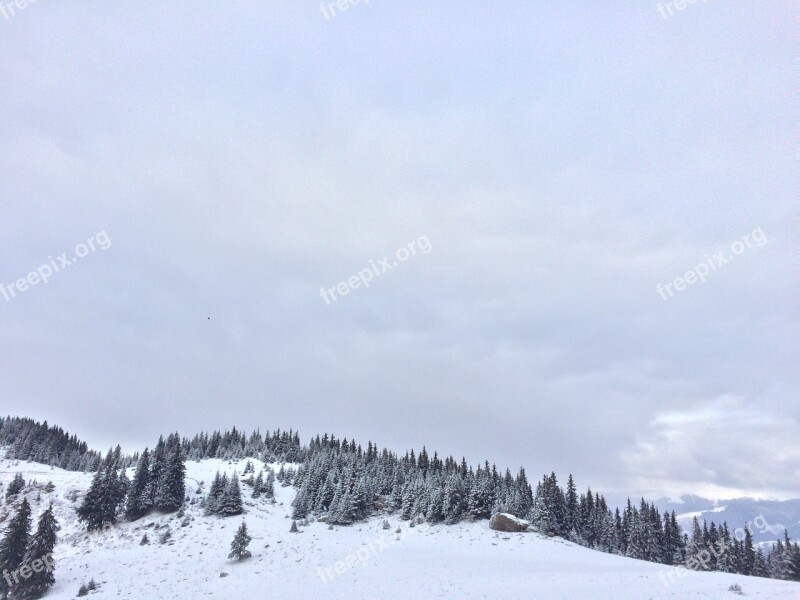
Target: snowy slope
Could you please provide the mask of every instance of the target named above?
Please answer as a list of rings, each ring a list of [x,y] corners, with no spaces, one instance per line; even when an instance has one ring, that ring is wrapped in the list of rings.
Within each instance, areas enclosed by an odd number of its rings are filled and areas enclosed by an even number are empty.
[[[90,597],[140,600],[214,598],[407,598],[411,593],[416,598],[511,598],[576,599],[741,598],[727,590],[732,583],[740,583],[748,598],[773,598],[800,599],[800,584],[715,573],[689,573],[679,579],[676,569],[588,550],[556,538],[550,539],[531,533],[512,534],[491,532],[487,522],[409,528],[409,524],[389,515],[390,530],[382,529],[383,516],[355,526],[330,529],[326,523],[313,522],[296,534],[290,534],[289,506],[296,490],[276,485],[276,504],[247,499],[246,521],[252,537],[252,558],[238,564],[227,560],[230,543],[242,518],[204,517],[198,504],[187,508],[190,523],[183,528],[176,515],[146,517],[134,523],[122,523],[112,530],[88,534],[75,522],[74,511],[91,480],[90,474],[68,472],[42,465],[1,460],[0,479],[4,489],[18,471],[42,484],[55,483],[53,492],[28,492],[36,517],[52,499],[62,529],[55,555],[57,584],[46,598],[61,599],[74,598],[80,585],[93,577],[100,587]],[[201,480],[207,490],[216,470],[241,473],[245,465],[215,460],[187,463],[187,492],[192,499]],[[157,539],[167,526],[172,533],[172,542],[160,546]],[[150,545],[138,545],[143,533],[147,531]],[[257,471],[263,465],[252,459]],[[7,507],[0,508],[1,520]]]

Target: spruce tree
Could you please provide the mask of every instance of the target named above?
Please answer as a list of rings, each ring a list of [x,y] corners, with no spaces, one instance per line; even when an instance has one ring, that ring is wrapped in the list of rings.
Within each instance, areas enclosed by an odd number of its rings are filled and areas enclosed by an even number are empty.
[[[81,505],[76,511],[78,516],[79,521],[86,523],[89,531],[101,528],[103,523],[102,501],[104,472],[100,468],[95,474],[89,489],[86,494]]]
[[[480,474],[476,478],[469,492],[467,501],[468,511],[471,517],[477,519],[490,518],[492,502],[490,487],[490,480],[487,475],[479,471]]]
[[[253,491],[251,495],[252,498],[255,499],[259,498],[263,492],[263,484],[264,486],[263,477],[263,472],[259,470],[259,472],[255,479],[253,483]]]
[[[578,499],[576,491],[576,487],[571,473],[568,478],[565,500],[565,529],[569,531],[576,527],[579,527],[578,520]]]
[[[25,481],[21,473],[17,473],[14,477],[12,481],[8,486],[6,490],[5,496],[6,500],[7,500],[14,496],[24,489],[25,485]]]
[[[274,498],[274,485],[275,477],[274,473],[271,468],[268,470],[266,478],[265,478],[262,490],[264,496],[271,499]]]
[[[754,559],[752,575],[759,577],[769,577],[769,570],[766,558],[764,554],[763,550],[760,546],[754,554]]]
[[[31,521],[31,509],[27,499],[23,500],[16,514],[10,521],[5,531],[4,537],[0,543],[0,596],[7,599],[9,592],[9,584],[5,575],[9,576],[23,564],[30,537]]]
[[[210,487],[209,492],[205,500],[205,511],[207,515],[218,514],[220,508],[222,497],[224,493],[226,485],[218,470]]]
[[[27,549],[23,563],[29,566],[34,565],[35,561],[44,562],[44,568],[37,572],[35,567],[28,578],[21,579],[19,585],[15,585],[13,591],[13,598],[23,600],[37,600],[43,597],[55,582],[54,572],[53,552],[56,543],[59,526],[53,514],[53,507],[51,502],[48,509],[43,512],[38,521],[37,529]]]
[[[136,471],[133,481],[129,489],[125,509],[125,517],[129,520],[135,520],[145,515],[152,507],[149,494],[150,486],[150,458],[149,451],[146,447],[141,455],[137,464]]]
[[[748,522],[745,527],[745,535],[742,562],[743,560],[742,569],[742,574],[747,575],[754,575],[756,556],[753,545],[753,540],[749,524]]]
[[[446,480],[443,493],[443,502],[442,511],[446,524],[452,524],[456,523],[462,519],[466,509],[467,500],[464,482],[460,474],[456,473],[452,473]]]
[[[156,507],[157,503],[157,497],[161,488],[160,487],[161,478],[166,467],[166,445],[162,436],[160,436],[156,446],[151,456],[149,483],[149,498],[150,506]]]
[[[157,490],[154,507],[158,510],[165,512],[173,512],[178,510],[184,502],[185,494],[185,460],[179,435],[175,433],[169,436],[165,449],[165,457],[162,471],[158,479]]]
[[[110,450],[105,460],[98,469],[80,507],[77,510],[79,520],[86,523],[89,531],[100,529],[106,525],[116,523],[117,515],[117,510],[123,500],[122,490],[117,473],[117,465]]]
[[[217,512],[223,516],[231,516],[243,513],[243,507],[238,476],[234,473],[223,494],[221,504]]]
[[[251,555],[247,548],[252,538],[248,534],[245,521],[242,522],[231,544],[231,551],[228,556],[229,559],[234,558],[241,561],[245,558],[249,558]]]

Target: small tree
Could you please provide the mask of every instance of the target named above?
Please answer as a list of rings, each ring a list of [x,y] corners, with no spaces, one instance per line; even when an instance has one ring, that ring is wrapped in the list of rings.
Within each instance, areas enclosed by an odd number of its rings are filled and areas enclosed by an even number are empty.
[[[298,533],[299,531],[298,532],[297,522],[294,520],[293,520],[291,525],[290,532],[293,533]]]
[[[7,499],[17,494],[24,489],[25,485],[25,481],[21,473],[17,473],[10,484],[8,486],[6,490],[5,497]]]
[[[251,556],[250,552],[247,548],[252,538],[248,535],[247,528],[245,521],[242,522],[231,544],[231,551],[228,556],[229,559],[235,558],[240,561]]]

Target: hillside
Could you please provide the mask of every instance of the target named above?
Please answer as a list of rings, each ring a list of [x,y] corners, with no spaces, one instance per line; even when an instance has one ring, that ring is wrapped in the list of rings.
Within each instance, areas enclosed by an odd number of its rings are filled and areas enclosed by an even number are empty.
[[[311,522],[296,534],[290,533],[289,506],[297,490],[276,485],[276,503],[246,498],[246,521],[252,537],[252,558],[236,564],[227,559],[230,543],[242,518],[205,517],[197,502],[186,507],[187,526],[175,515],[146,517],[103,532],[88,534],[75,518],[75,509],[91,481],[91,475],[33,463],[4,460],[0,462],[2,491],[17,472],[43,485],[52,480],[55,490],[27,492],[36,517],[51,499],[62,528],[56,552],[56,584],[46,598],[59,599],[74,598],[80,585],[94,578],[100,588],[89,597],[126,599],[279,597],[284,598],[400,598],[412,592],[419,598],[707,598],[739,598],[727,588],[737,582],[749,598],[800,598],[800,584],[718,573],[686,573],[680,578],[674,568],[589,550],[557,538],[549,538],[533,533],[508,534],[491,531],[486,521],[409,528],[409,523],[387,514],[389,529],[383,529],[383,515],[352,526],[331,528],[325,523]],[[193,499],[201,482],[206,490],[216,471],[242,473],[246,461],[235,463],[209,459],[187,462],[187,495]],[[159,536],[169,528],[171,541],[159,545]],[[146,531],[150,544],[142,546],[139,542]],[[264,463],[250,459],[258,471]],[[9,507],[0,508],[3,521]]]

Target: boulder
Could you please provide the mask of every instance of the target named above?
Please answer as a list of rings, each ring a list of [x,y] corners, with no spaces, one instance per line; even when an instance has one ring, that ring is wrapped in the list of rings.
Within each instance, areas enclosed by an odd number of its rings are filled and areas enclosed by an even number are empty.
[[[489,525],[492,530],[506,532],[523,532],[528,531],[530,524],[529,522],[507,513],[497,513],[491,517]]]

